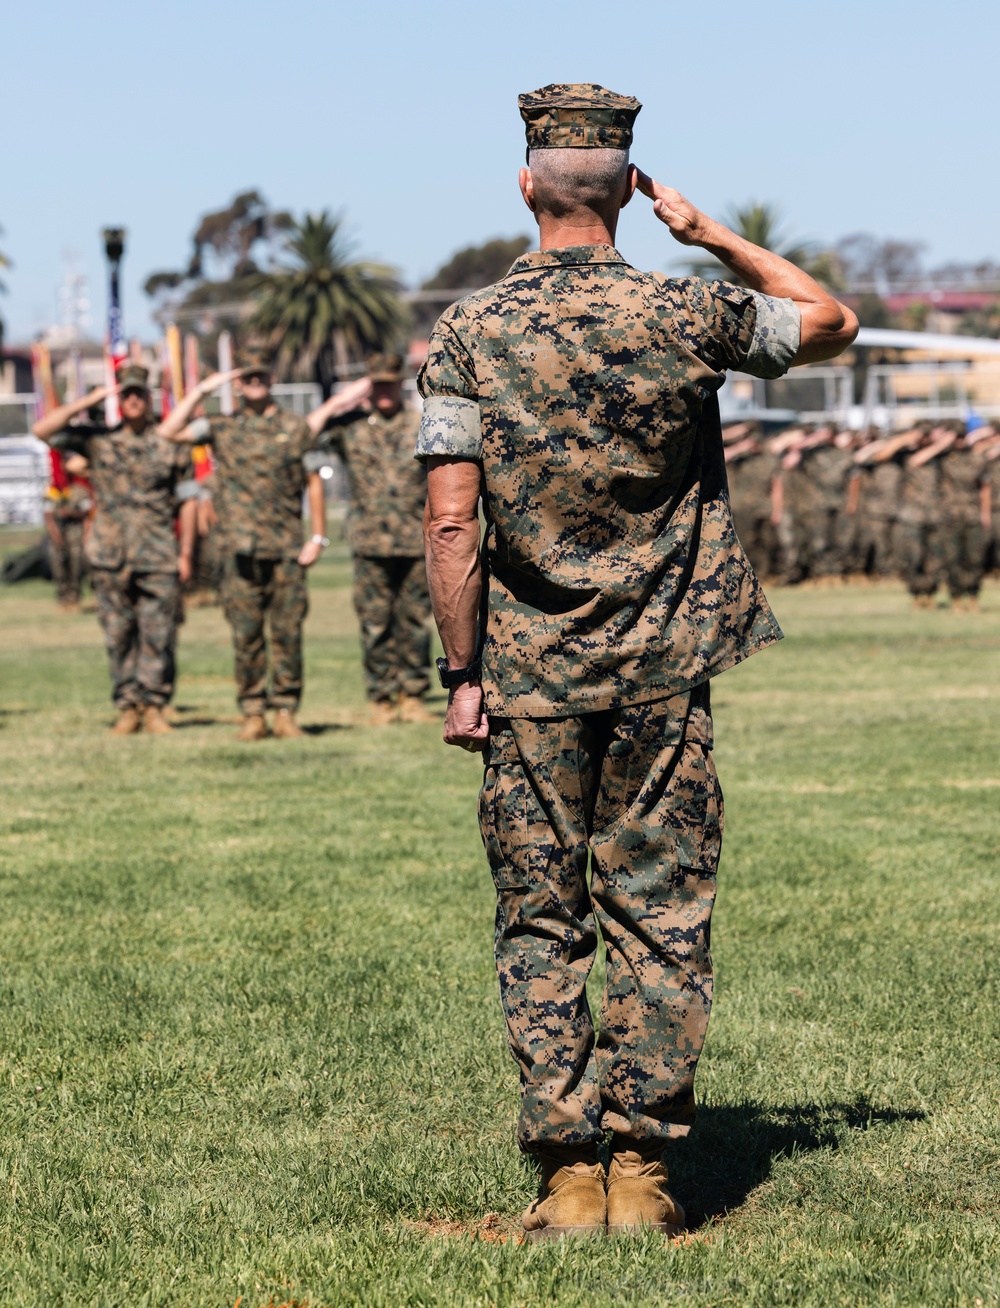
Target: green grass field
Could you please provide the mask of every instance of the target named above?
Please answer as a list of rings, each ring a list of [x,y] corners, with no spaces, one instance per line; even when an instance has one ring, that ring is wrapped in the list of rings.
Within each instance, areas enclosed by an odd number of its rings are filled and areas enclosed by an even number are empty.
[[[192,612],[180,638],[179,729],[171,739],[111,737],[105,661],[94,617],[59,617],[42,582],[0,592],[2,983],[0,1030],[0,1302],[6,1305],[540,1305],[995,1305],[1000,1295],[1000,1154],[997,870],[1000,838],[1000,587],[987,590],[981,616],[912,611],[898,586],[774,593],[788,640],[716,682],[717,760],[727,798],[727,831],[713,941],[718,995],[700,1077],[700,1121],[670,1165],[694,1229],[683,1244],[651,1238],[523,1247],[515,1234],[534,1181],[515,1147],[516,1071],[506,1052],[492,963],[493,890],[475,827],[476,761],[441,745],[437,727],[367,728],[343,547],[313,577],[303,741],[236,744],[227,630],[217,609]]]

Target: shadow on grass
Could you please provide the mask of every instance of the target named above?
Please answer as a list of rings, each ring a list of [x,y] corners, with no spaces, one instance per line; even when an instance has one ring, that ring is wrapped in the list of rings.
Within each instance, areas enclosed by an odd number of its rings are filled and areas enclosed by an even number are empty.
[[[752,1103],[700,1107],[692,1136],[669,1152],[671,1180],[687,1213],[689,1228],[696,1228],[712,1218],[723,1217],[743,1204],[755,1189],[767,1181],[777,1160],[816,1150],[836,1150],[846,1144],[846,1133],[863,1132],[879,1126],[924,1120],[927,1114],[918,1110],[876,1107],[862,1098],[851,1103],[772,1106]]]

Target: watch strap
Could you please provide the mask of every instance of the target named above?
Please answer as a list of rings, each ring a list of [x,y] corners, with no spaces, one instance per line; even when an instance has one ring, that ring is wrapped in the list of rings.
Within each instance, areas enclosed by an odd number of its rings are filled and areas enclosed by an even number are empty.
[[[435,661],[442,687],[449,690],[463,684],[481,679],[481,659],[478,658],[466,667],[455,669],[450,668],[448,662],[445,658],[439,658]]]

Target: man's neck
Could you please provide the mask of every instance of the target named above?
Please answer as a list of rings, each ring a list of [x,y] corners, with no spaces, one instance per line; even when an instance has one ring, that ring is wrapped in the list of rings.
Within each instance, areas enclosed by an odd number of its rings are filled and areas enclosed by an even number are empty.
[[[135,420],[125,419],[122,420],[122,424],[130,433],[138,436],[143,434],[149,425],[148,419],[145,417]]]
[[[572,216],[558,219],[542,214],[539,218],[539,247],[542,251],[582,246],[615,246],[615,229],[593,215],[576,218]]]
[[[244,397],[243,404],[246,409],[258,416],[265,414],[272,406],[274,402],[272,397],[269,393],[265,400],[251,402]]]

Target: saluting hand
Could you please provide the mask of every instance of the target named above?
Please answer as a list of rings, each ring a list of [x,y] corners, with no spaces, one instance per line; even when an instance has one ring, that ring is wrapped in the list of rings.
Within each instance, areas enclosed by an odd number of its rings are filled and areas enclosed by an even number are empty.
[[[199,383],[198,388],[202,394],[210,394],[228,382],[241,376],[244,370],[236,368],[225,372],[218,371],[211,374]]]
[[[686,245],[700,245],[709,240],[715,224],[713,220],[697,209],[676,190],[658,183],[637,167],[638,190],[653,201],[654,213],[670,230],[674,238],[680,243]]]

